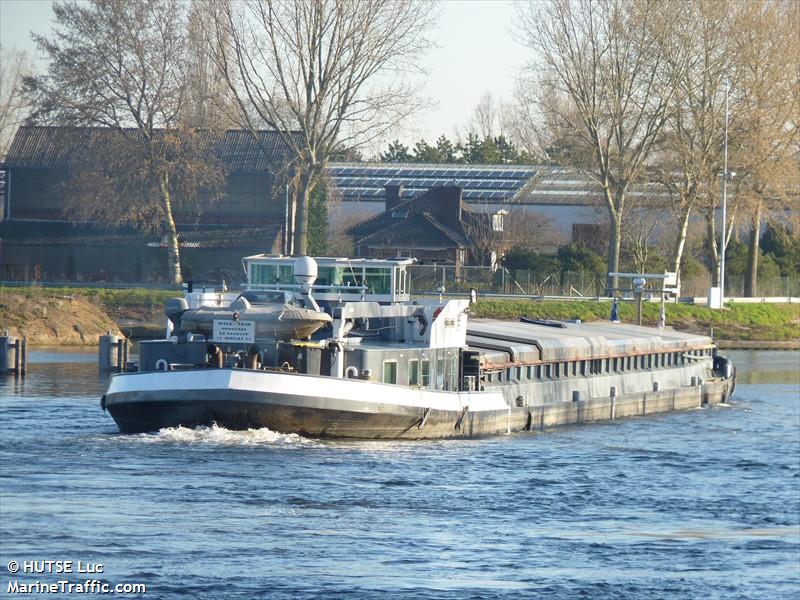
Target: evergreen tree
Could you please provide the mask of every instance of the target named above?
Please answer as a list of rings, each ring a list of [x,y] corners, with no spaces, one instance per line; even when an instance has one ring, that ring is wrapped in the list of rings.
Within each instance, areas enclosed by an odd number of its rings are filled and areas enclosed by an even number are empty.
[[[310,198],[308,220],[308,254],[312,256],[323,256],[327,253],[328,245],[328,232],[327,193],[325,184],[319,184],[313,191]]]
[[[429,145],[424,139],[422,139],[415,143],[414,154],[412,160],[413,162],[422,163],[436,163],[443,162],[437,147]]]
[[[411,158],[408,147],[402,144],[399,140],[395,140],[394,142],[390,143],[387,152],[381,154],[380,157],[382,162],[395,163],[409,162]]]
[[[436,142],[436,148],[440,157],[441,162],[446,163],[453,163],[460,162],[456,156],[456,148],[445,135],[441,135]]]

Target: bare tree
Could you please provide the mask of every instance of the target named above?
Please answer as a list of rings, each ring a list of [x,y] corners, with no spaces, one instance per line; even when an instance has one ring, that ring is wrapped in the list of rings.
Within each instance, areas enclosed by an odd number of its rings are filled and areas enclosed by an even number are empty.
[[[540,107],[549,126],[556,129],[557,137],[569,139],[575,148],[570,165],[586,172],[597,182],[602,190],[610,225],[607,268],[609,272],[618,271],[622,228],[627,191],[639,176],[665,121],[672,86],[665,79],[666,71],[664,57],[669,6],[643,0],[595,2],[591,0],[551,0],[545,3],[533,2],[521,12],[521,26],[525,42],[536,52]],[[608,277],[608,291],[617,287],[616,277]]]
[[[214,57],[239,107],[239,122],[252,132],[264,124],[278,131],[291,149],[299,183],[295,252],[306,253],[309,195],[325,169],[329,156],[341,145],[352,147],[373,142],[416,109],[414,86],[408,85],[406,75],[417,69],[415,60],[428,45],[425,34],[431,20],[433,4],[411,0],[250,0],[239,2],[224,0],[217,5],[218,14],[208,30]]]
[[[521,206],[512,206],[503,220],[504,224],[504,237],[507,248],[524,248],[533,252],[546,253],[554,252],[556,248],[568,242],[567,236],[552,220],[544,215],[528,210]]]
[[[126,169],[141,169],[160,201],[158,210],[130,211],[151,223],[163,223],[168,242],[170,280],[176,284],[182,281],[177,227],[173,217],[173,208],[175,187],[171,168],[178,162],[172,154],[185,148],[185,144],[169,143],[158,130],[179,128],[185,107],[186,75],[183,67],[186,45],[187,23],[185,5],[177,0],[92,0],[88,4],[68,3],[53,5],[56,31],[52,37],[34,36],[36,42],[50,62],[46,73],[28,80],[28,87],[36,95],[37,107],[34,117],[38,121],[70,125],[91,125],[112,128],[117,134],[115,144],[127,144],[126,156],[135,157],[143,162],[131,164],[114,176],[125,180],[129,174]],[[133,204],[138,199],[134,196],[126,199]],[[95,197],[102,204],[102,197]]]
[[[683,10],[676,12],[670,34],[676,41],[666,49],[665,58],[675,86],[668,112],[668,118],[652,163],[654,179],[665,185],[672,200],[671,204],[678,231],[671,250],[670,262],[679,282],[682,258],[686,245],[691,217],[697,206],[714,208],[719,189],[719,174],[722,169],[724,98],[725,80],[733,75],[734,59],[729,35],[733,18],[728,1],[694,0],[683,5]]]
[[[491,92],[487,91],[481,97],[474,110],[473,115],[470,120],[468,127],[470,131],[478,134],[482,140],[489,139],[504,135],[504,103],[495,99]]]
[[[22,124],[30,108],[30,103],[23,90],[23,78],[32,74],[33,66],[26,52],[7,48],[0,45],[0,160],[4,157],[10,145],[18,126]]]
[[[734,97],[735,117],[733,132],[734,151],[732,159],[739,171],[736,192],[737,200],[747,203],[749,216],[748,263],[745,275],[745,296],[757,295],[759,244],[763,217],[769,208],[784,208],[796,201],[797,187],[800,176],[800,93],[800,42],[797,29],[800,19],[800,6],[796,3],[783,3],[766,0],[755,0],[739,6],[734,34],[738,73]]]
[[[130,225],[149,233],[163,233],[163,221],[178,212],[196,218],[206,205],[217,200],[224,183],[224,172],[211,150],[208,137],[213,134],[182,129],[157,130],[149,141],[143,134],[133,131],[93,137],[84,151],[84,159],[64,185],[68,188],[67,210],[72,219],[79,222],[99,221],[113,225]],[[164,172],[164,177],[153,177],[152,172]],[[169,208],[165,207],[164,197],[170,198]]]
[[[471,254],[481,264],[489,264],[492,258],[498,260],[513,248],[523,248],[536,252],[552,252],[567,240],[561,231],[555,227],[551,219],[539,214],[527,211],[522,206],[514,206],[509,209],[492,213],[473,214],[467,221],[466,232],[469,238]]]
[[[238,127],[236,118],[237,108],[220,71],[212,58],[213,54],[208,48],[209,39],[206,35],[206,21],[215,17],[214,0],[193,0],[188,6],[186,27],[184,69],[186,84],[185,98],[182,107],[181,122],[185,127],[221,130]]]
[[[649,198],[636,202],[631,202],[627,209],[623,233],[623,244],[633,263],[634,270],[638,273],[647,273],[652,251],[659,245],[665,214],[668,214],[668,208],[653,202]]]

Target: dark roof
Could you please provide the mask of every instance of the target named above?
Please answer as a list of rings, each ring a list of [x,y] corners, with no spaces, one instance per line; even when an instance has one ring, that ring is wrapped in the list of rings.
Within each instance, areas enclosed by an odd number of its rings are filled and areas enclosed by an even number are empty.
[[[466,246],[470,237],[470,228],[477,226],[490,226],[492,215],[473,212],[461,203],[461,190],[455,186],[439,186],[431,189],[415,197],[401,202],[392,208],[367,219],[350,228],[347,232],[354,240],[357,245],[412,247],[443,247]],[[461,218],[456,222],[455,211],[459,204],[461,208]]]
[[[385,186],[401,184],[404,188],[400,198],[410,198],[433,187],[444,186],[457,186],[462,188],[464,200],[473,201],[507,201],[514,197],[524,184],[536,175],[538,167],[519,165],[426,164],[411,163],[331,163],[326,170],[338,196],[343,200],[354,201],[362,200],[381,201],[385,199]]]
[[[61,169],[76,165],[82,160],[89,148],[101,148],[109,144],[116,130],[97,127],[65,127],[23,126],[18,129],[4,162],[4,166],[12,168]],[[291,152],[278,131],[257,131],[258,141],[250,132],[243,130],[228,130],[219,135],[209,132],[199,133],[213,139],[213,152],[230,172],[247,173],[264,173],[273,171],[287,161]],[[291,135],[298,139],[301,134],[292,131]]]
[[[74,245],[93,246],[113,246],[158,247],[166,244],[165,236],[158,234],[144,233],[129,227],[108,227],[98,224],[75,224],[66,222],[24,221],[16,220],[0,222],[0,239],[5,244],[42,246],[70,246]],[[236,249],[271,248],[281,234],[281,225],[261,227],[217,227],[198,225],[189,228],[179,228],[179,237],[181,248],[220,249],[227,248]]]
[[[423,248],[458,247],[467,246],[467,241],[463,236],[437,222],[429,213],[414,214],[405,219],[400,219],[384,228],[357,240],[356,244],[374,247],[382,246]]]

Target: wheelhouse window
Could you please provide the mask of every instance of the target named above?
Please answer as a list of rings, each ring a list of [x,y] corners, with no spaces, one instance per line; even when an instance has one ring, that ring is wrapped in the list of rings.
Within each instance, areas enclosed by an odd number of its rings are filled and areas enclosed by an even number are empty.
[[[294,283],[293,270],[293,265],[265,264],[250,264],[250,284],[257,284]]]
[[[391,269],[385,268],[366,268],[365,271],[365,279],[364,279],[368,294],[389,294],[391,291],[391,282],[392,280]]]
[[[413,359],[409,360],[408,367],[408,385],[413,386],[419,385],[419,359]]]

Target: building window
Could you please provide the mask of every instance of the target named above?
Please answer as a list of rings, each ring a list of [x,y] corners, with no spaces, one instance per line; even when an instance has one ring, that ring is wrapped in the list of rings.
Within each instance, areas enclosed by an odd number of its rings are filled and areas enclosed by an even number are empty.
[[[585,376],[586,374],[586,362],[587,361],[584,360],[580,361],[580,374],[581,376]]]
[[[408,367],[408,385],[413,386],[419,385],[419,359],[413,359],[409,360]]]
[[[551,379],[552,377],[552,366],[551,364],[547,364],[545,370],[546,378]]]
[[[541,365],[537,365],[535,368],[535,377],[537,380],[541,380],[542,376],[542,369]]]
[[[430,361],[427,359],[423,359],[421,362],[421,386],[425,388],[429,387],[430,383]]]
[[[504,231],[503,214],[502,210],[492,215],[492,229],[496,232],[500,232]]]
[[[383,383],[396,384],[397,382],[397,361],[393,360],[389,361],[383,361]]]

